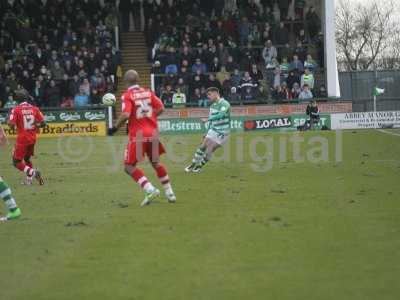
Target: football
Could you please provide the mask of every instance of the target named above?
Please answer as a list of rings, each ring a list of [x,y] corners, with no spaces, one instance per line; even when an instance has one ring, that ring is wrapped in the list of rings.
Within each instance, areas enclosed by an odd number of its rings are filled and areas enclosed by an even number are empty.
[[[115,105],[116,102],[116,98],[114,94],[110,93],[106,93],[102,98],[102,103],[107,106],[111,106]]]

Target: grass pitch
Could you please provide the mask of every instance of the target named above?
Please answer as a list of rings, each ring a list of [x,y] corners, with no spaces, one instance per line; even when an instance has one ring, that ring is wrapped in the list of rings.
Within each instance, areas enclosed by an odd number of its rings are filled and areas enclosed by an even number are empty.
[[[0,224],[0,299],[20,300],[107,299],[277,299],[281,300],[324,299],[375,300],[400,299],[400,253],[400,131],[379,132],[375,131],[347,131],[338,136],[334,132],[288,133],[233,134],[227,157],[210,163],[201,174],[186,174],[182,171],[200,140],[201,135],[163,136],[173,154],[163,159],[169,170],[178,199],[177,204],[169,204],[162,198],[147,208],[138,207],[143,196],[136,184],[122,172],[121,160],[125,137],[76,139],[41,139],[38,144],[35,162],[46,178],[46,186],[20,186],[21,175],[12,168],[10,161],[11,146],[0,154],[1,174],[10,185],[23,212],[23,218],[17,221]],[[153,183],[159,183],[146,163],[143,168]],[[306,139],[297,147],[291,141],[292,137]]]

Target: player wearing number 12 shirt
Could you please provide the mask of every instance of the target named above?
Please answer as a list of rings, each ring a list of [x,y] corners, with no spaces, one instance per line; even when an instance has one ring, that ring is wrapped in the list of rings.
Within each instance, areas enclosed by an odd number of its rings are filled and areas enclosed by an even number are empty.
[[[145,197],[141,205],[143,206],[150,204],[152,200],[160,194],[159,190],[155,188],[142,171],[136,165],[147,156],[159,179],[165,190],[166,197],[170,203],[176,202],[176,198],[172,188],[168,174],[164,165],[160,163],[160,155],[165,153],[164,147],[160,141],[157,120],[158,116],[163,112],[164,106],[162,102],[153,92],[138,85],[139,77],[138,73],[132,69],[126,72],[124,79],[128,88],[122,96],[122,110],[121,115],[113,128],[109,129],[109,134],[112,135],[122,126],[128,121],[129,135],[129,141],[125,151],[125,172],[137,182],[145,192]]]
[[[24,101],[27,98],[25,94],[21,94],[17,96],[17,100],[23,102],[12,109],[9,118],[9,126],[17,129],[17,137],[14,148],[13,155],[13,164],[17,169],[26,174],[25,184],[32,184],[32,179],[36,178],[41,186],[44,182],[39,171],[32,166],[31,158],[34,154],[34,150],[36,142],[36,136],[39,128],[45,126],[44,117],[39,108]]]

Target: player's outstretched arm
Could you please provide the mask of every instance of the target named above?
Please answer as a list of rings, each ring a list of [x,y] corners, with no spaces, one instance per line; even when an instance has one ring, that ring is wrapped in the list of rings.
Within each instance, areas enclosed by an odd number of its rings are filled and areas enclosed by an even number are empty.
[[[122,112],[120,116],[113,127],[108,129],[108,134],[111,135],[112,135],[117,132],[119,128],[123,126],[129,118],[130,114],[126,112]]]
[[[39,122],[35,125],[39,128],[42,128],[46,126],[47,125],[45,121],[40,121],[42,122]]]

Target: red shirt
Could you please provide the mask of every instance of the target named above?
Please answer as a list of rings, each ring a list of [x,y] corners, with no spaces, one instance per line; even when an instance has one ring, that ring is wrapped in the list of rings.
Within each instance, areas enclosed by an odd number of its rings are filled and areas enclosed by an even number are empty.
[[[37,124],[44,121],[44,117],[42,113],[39,108],[30,104],[26,102],[24,102],[19,105],[13,108],[11,112],[9,120],[17,129],[17,144],[34,144],[36,141],[36,136],[39,128],[38,128]]]
[[[149,138],[158,136],[157,112],[165,107],[162,102],[151,90],[139,87],[137,84],[127,89],[127,90],[122,96],[122,112],[130,114],[128,123],[129,131],[129,136],[131,140],[137,137],[142,138]]]

